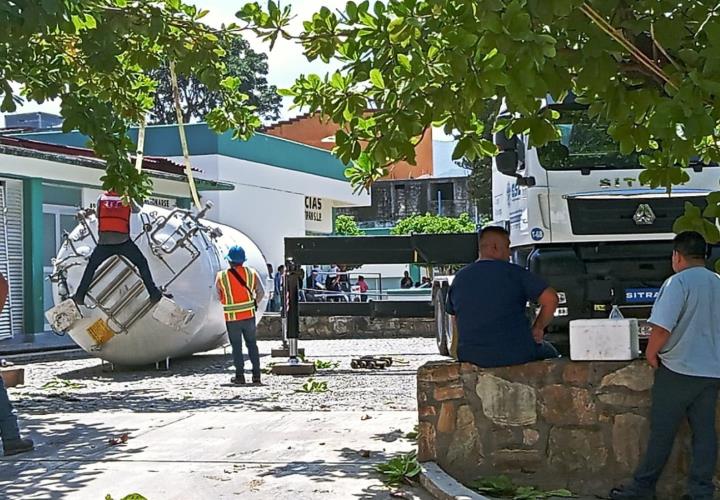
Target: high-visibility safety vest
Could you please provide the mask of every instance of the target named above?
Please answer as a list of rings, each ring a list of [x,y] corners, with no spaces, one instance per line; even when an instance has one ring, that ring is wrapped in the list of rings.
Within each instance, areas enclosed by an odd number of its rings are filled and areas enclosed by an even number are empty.
[[[254,293],[257,276],[257,273],[251,268],[239,265],[233,267],[246,283],[247,288],[228,270],[221,271],[217,277],[217,286],[221,301],[223,305],[225,321],[238,321],[253,318],[255,315],[255,300]]]
[[[112,232],[125,233],[129,234],[130,230],[130,221],[131,209],[129,205],[124,205],[120,196],[113,192],[105,192],[98,200],[97,211],[99,223],[99,231],[104,232]]]

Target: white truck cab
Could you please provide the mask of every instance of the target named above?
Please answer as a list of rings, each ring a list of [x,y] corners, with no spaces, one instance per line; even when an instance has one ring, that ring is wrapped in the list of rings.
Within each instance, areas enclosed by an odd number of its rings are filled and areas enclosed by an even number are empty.
[[[584,107],[573,103],[551,104],[560,114],[561,139],[539,148],[529,147],[525,137],[506,137],[502,131],[495,138],[500,151],[493,161],[492,187],[493,195],[493,225],[503,226],[510,232],[513,262],[541,275],[559,292],[560,302],[553,327],[565,330],[570,319],[607,317],[613,305],[618,305],[626,317],[646,318],[662,282],[672,273],[670,261],[673,222],[683,213],[686,201],[703,206],[707,194],[719,188],[720,168],[716,165],[693,164],[689,183],[674,187],[670,195],[663,189],[651,189],[640,184],[638,177],[642,170],[637,154],[621,155],[618,144],[607,134],[606,128],[589,117]]]

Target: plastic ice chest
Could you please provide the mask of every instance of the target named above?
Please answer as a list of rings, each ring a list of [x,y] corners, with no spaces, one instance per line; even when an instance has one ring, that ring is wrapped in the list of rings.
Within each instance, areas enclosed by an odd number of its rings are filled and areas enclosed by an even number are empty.
[[[570,322],[570,359],[578,361],[595,361],[599,360],[616,361],[632,360],[639,356],[639,329],[637,319],[593,319],[575,320]]]

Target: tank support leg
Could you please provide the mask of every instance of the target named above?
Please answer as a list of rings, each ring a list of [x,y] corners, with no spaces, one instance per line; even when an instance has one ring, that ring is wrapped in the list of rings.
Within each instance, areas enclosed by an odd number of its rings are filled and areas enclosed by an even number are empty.
[[[164,368],[161,368],[161,362],[159,361],[155,363],[156,370],[160,371],[161,370],[169,371],[170,369],[170,359],[168,356],[164,361]]]
[[[291,260],[287,260],[286,264],[287,276],[286,274],[285,300],[285,304],[287,304],[287,327],[288,353],[288,362],[276,364],[272,368],[272,373],[276,375],[312,375],[315,371],[314,364],[305,362],[299,359],[299,350],[298,346],[299,334],[299,295],[298,297],[300,276],[299,267]]]

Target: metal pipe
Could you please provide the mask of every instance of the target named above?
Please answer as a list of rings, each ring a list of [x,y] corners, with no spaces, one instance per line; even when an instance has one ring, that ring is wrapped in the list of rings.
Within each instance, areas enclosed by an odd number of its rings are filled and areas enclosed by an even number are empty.
[[[109,314],[113,316],[119,313],[121,309],[141,293],[144,287],[143,281],[139,281],[134,284],[120,300],[109,309]]]
[[[287,296],[286,292],[287,288],[287,273],[283,271],[283,275],[281,277],[281,285],[280,289],[281,299],[280,304],[282,343],[283,349],[288,349],[287,324]]]
[[[104,301],[107,297],[121,286],[130,276],[130,275],[135,273],[133,266],[128,266],[121,271],[117,277],[96,296],[91,295],[94,299],[96,303],[100,303]],[[90,289],[97,283],[96,279],[91,286]]]
[[[286,294],[287,308],[287,332],[289,352],[289,363],[297,363],[298,351],[299,325],[299,319],[298,280],[299,276],[298,267],[292,259],[286,260],[287,282],[287,290]]]
[[[156,304],[148,300],[145,303],[141,309],[137,311],[134,315],[130,317],[125,325],[125,330],[127,331],[141,318]]]

